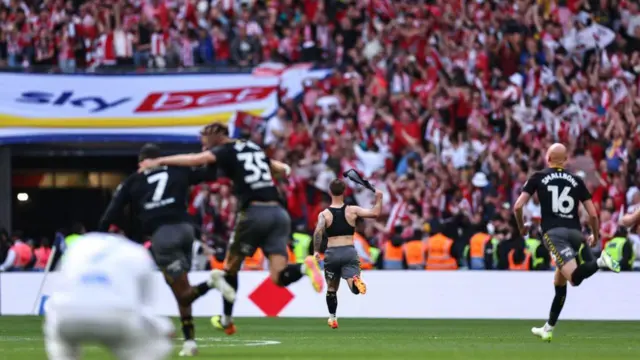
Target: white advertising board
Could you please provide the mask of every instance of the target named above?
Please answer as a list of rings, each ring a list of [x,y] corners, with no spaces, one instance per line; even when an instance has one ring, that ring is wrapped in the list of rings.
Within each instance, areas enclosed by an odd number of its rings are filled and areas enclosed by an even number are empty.
[[[473,319],[543,319],[547,317],[554,292],[552,272],[503,272],[475,271],[440,272],[418,271],[373,271],[364,273],[363,278],[368,283],[368,293],[363,296],[353,296],[344,282],[339,291],[338,316],[361,318],[450,318]],[[603,320],[640,320],[640,273],[598,273],[576,288],[570,287],[562,315],[562,319]],[[247,271],[240,274],[238,299],[234,311],[236,317],[280,316],[285,317],[327,317],[325,296],[314,292],[309,282],[304,278],[284,291],[268,283],[268,273]],[[32,310],[43,275],[42,273],[0,273],[0,315],[24,315],[33,314]],[[174,298],[159,272],[155,279],[156,299],[154,309],[158,314],[176,316],[178,310]],[[222,309],[221,295],[213,290],[194,303],[194,316],[209,316],[221,313]],[[45,300],[55,290],[57,277],[55,273],[49,275],[44,287],[43,296]],[[196,272],[189,275],[192,283],[199,283],[207,278],[207,272]],[[42,299],[38,299],[38,309],[42,308]],[[263,282],[264,291],[257,290]]]

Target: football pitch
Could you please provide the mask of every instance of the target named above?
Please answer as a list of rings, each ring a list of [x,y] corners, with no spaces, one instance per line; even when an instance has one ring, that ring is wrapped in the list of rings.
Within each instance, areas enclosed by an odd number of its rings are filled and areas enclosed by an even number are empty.
[[[340,329],[332,330],[326,324],[326,319],[256,318],[236,318],[238,333],[232,336],[227,336],[214,330],[205,318],[196,321],[196,332],[200,349],[199,358],[220,360],[265,359],[284,360],[289,359],[316,360],[357,359],[458,359],[462,360],[475,359],[497,360],[530,359],[535,360],[640,359],[640,322],[595,322],[561,321],[554,333],[554,342],[545,343],[530,334],[530,327],[542,325],[543,321],[463,320],[401,320],[379,319],[340,319]],[[35,360],[46,359],[41,328],[42,318],[0,316],[0,360]],[[108,353],[95,347],[88,347],[83,352],[83,359],[107,360],[112,358]],[[177,353],[181,342],[177,341],[172,359],[179,359]]]

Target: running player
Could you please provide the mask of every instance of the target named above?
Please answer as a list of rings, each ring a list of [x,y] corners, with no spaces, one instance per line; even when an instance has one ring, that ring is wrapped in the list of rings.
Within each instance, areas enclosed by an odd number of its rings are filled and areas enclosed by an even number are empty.
[[[305,274],[309,277],[315,290],[321,293],[324,283],[317,260],[312,256],[308,256],[302,264],[287,264],[287,244],[291,227],[291,219],[281,204],[278,191],[274,183],[272,175],[287,176],[291,169],[285,164],[268,159],[263,150],[251,141],[237,141],[228,137],[228,130],[224,124],[214,123],[205,127],[201,132],[202,148],[209,149],[200,153],[178,155],[146,160],[140,164],[142,170],[159,166],[198,166],[215,163],[219,169],[232,179],[235,194],[238,198],[239,212],[225,262],[226,280],[236,291],[238,286],[238,272],[245,257],[253,255],[259,247],[269,259],[270,278],[276,285],[284,287],[297,281]],[[213,316],[212,325],[230,335],[237,331],[232,318],[233,301],[224,300],[223,316]]]
[[[191,304],[197,299],[205,294],[212,288],[218,288],[229,301],[235,300],[235,291],[224,279],[224,272],[217,270],[212,271],[209,280],[196,286],[190,286],[187,274],[191,268],[193,243],[195,235],[187,213],[187,203],[189,186],[215,178],[215,173],[208,169],[195,170],[181,167],[157,166],[131,175],[120,185],[99,224],[99,231],[106,232],[109,226],[122,212],[125,206],[130,203],[136,208],[134,212],[138,215],[146,234],[151,234],[151,249],[158,265],[172,290],[178,303],[185,342],[179,356],[194,356],[197,352]],[[140,151],[139,160],[143,161],[160,157],[160,150],[156,145],[147,144]]]
[[[366,285],[360,277],[360,263],[358,254],[355,248],[353,235],[356,222],[364,218],[376,218],[381,214],[383,193],[377,189],[375,193],[375,206],[371,209],[366,209],[356,206],[347,206],[344,201],[344,192],[347,186],[341,179],[335,179],[330,184],[331,205],[320,213],[313,238],[314,256],[318,259],[323,236],[327,235],[327,249],[325,253],[325,276],[327,283],[326,301],[330,316],[327,324],[332,328],[338,328],[336,313],[338,304],[337,293],[341,278],[346,279],[352,294],[366,294]]]
[[[59,272],[60,277],[55,291],[46,305],[44,330],[46,351],[50,360],[67,360],[78,359],[83,345],[90,343],[97,343],[107,347],[119,360],[137,360],[142,359],[159,360],[167,358],[172,348],[173,326],[169,319],[153,316],[151,310],[151,303],[154,266],[153,260],[145,248],[119,235],[96,233],[90,233],[83,236],[66,251]]]
[[[606,267],[615,272],[620,272],[620,266],[604,250],[599,258],[595,261],[589,250],[584,252],[589,258],[583,260],[583,264],[577,264],[576,255],[584,241],[578,214],[579,201],[584,205],[589,215],[589,223],[592,233],[587,240],[587,245],[592,246],[598,242],[599,234],[598,216],[589,192],[582,179],[564,170],[564,166],[567,160],[567,149],[561,144],[556,143],[549,147],[546,155],[548,168],[533,174],[524,185],[523,191],[517,200],[514,209],[520,233],[524,236],[528,231],[523,220],[523,208],[533,194],[537,193],[540,201],[541,211],[541,226],[543,233],[544,244],[554,257],[558,267],[554,276],[555,293],[548,321],[543,327],[532,329],[532,333],[546,341],[551,341],[553,331],[565,301],[568,281],[574,286],[578,286],[597,271],[599,267]]]

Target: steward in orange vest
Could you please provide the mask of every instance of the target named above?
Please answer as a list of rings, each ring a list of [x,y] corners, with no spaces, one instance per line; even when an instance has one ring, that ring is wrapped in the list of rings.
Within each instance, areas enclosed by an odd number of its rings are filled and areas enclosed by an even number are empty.
[[[515,256],[516,252],[516,249],[512,249],[508,254],[508,269],[518,271],[526,271],[530,270],[531,254],[526,250],[518,250],[519,253],[524,253],[524,258],[522,262],[516,263],[517,256]]]
[[[366,239],[358,230],[364,232],[363,229],[359,229],[360,222],[357,222],[355,231],[353,235],[354,245],[359,255],[360,267],[363,270],[370,270],[374,268],[374,264],[371,256],[370,245]]]
[[[458,267],[457,261],[451,254],[451,248],[454,241],[440,233],[438,233],[430,237],[427,241],[427,253],[426,270],[456,270]]]
[[[394,233],[388,236],[384,243],[383,252],[383,269],[388,270],[399,270],[403,269],[403,245],[405,240],[401,237],[402,228],[398,226],[394,229]]]
[[[422,231],[416,230],[413,237],[404,244],[403,243],[403,248],[404,256],[408,269],[413,270],[421,270],[425,269],[426,257],[426,242],[421,239],[423,235]]]
[[[263,253],[262,250],[258,248],[254,254],[250,257],[245,257],[244,262],[242,266],[242,270],[264,270],[264,262],[265,258]]]

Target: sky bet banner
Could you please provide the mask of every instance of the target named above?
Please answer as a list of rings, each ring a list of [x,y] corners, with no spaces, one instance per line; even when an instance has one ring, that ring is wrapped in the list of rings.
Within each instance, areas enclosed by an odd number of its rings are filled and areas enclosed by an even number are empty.
[[[67,75],[45,74],[0,74],[0,144],[32,142],[126,140],[133,141],[173,141],[194,142],[201,127],[214,121],[227,122],[239,111],[259,116],[268,116],[276,110],[279,88],[289,97],[294,97],[302,93],[302,82],[305,78],[326,76],[326,71],[312,71],[308,69],[293,69],[289,75],[286,71],[271,75],[259,74],[183,74],[161,75]]]

